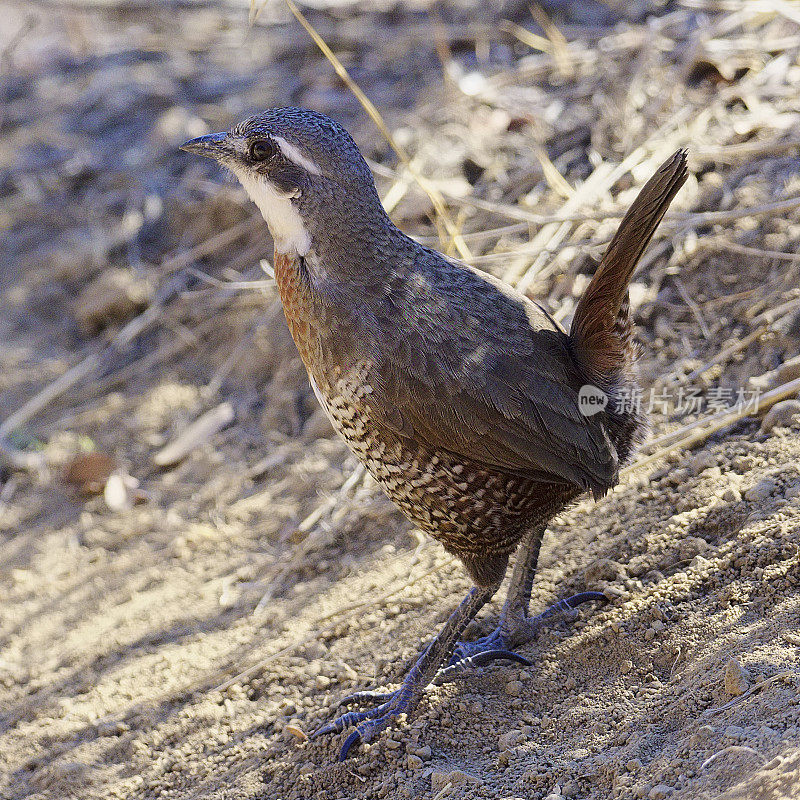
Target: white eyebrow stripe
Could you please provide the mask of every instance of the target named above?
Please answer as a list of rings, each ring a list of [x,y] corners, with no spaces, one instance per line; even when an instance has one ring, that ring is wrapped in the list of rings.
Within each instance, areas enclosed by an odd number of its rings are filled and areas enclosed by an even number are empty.
[[[290,143],[282,137],[278,136],[272,136],[273,140],[277,143],[284,156],[298,166],[315,175],[321,175],[322,173],[316,163],[309,159],[294,145]]]

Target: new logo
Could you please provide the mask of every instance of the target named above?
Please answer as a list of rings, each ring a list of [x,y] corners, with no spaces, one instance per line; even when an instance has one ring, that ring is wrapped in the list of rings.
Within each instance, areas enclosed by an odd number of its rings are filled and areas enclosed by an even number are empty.
[[[578,396],[578,403],[580,412],[585,416],[591,416],[601,411],[607,406],[609,398],[602,390],[595,386],[590,384],[585,384],[580,388]]]

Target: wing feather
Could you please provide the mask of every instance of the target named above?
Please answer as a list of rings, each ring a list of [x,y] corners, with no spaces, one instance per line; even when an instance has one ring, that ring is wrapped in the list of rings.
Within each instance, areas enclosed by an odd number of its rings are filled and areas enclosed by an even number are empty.
[[[425,250],[427,255],[371,311],[377,329],[385,332],[379,347],[374,347],[369,380],[374,389],[368,400],[373,420],[395,433],[497,470],[573,483],[601,494],[616,482],[618,471],[617,454],[601,421],[602,415],[585,417],[578,408],[578,391],[585,382],[572,355],[568,336],[543,310],[494,279],[463,266],[447,262],[445,270],[434,261],[440,254]]]

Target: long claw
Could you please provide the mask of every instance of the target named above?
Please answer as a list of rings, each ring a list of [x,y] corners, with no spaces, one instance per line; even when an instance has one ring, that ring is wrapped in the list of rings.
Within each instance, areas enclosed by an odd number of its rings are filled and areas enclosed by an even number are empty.
[[[315,739],[321,735],[340,732],[351,726],[356,726],[356,730],[347,737],[340,752],[339,760],[343,762],[354,743],[358,741],[365,742],[371,741],[376,735],[389,726],[398,715],[407,711],[409,707],[408,698],[399,690],[390,696],[390,701],[372,709],[348,712],[321,727],[311,735],[309,739]]]
[[[456,675],[469,669],[483,667],[494,661],[501,660],[507,660],[527,666],[532,666],[533,662],[520,654],[504,649],[495,649],[482,651],[470,656],[461,659],[441,669],[436,676],[434,682],[438,685],[449,681]]]
[[[353,745],[361,741],[361,735],[358,730],[355,730],[346,738],[343,744],[338,757],[339,762],[345,761],[348,756],[349,751]]]
[[[322,735],[342,731],[349,727],[378,714],[381,707],[359,712],[354,711],[345,713],[334,720],[322,726],[313,733],[309,738],[313,740]]]
[[[340,717],[332,721],[321,726],[309,736],[309,740],[314,740],[320,736],[343,730],[343,727],[339,727],[343,717]]]
[[[338,703],[338,707],[341,707],[363,702],[371,702],[381,704],[388,702],[394,696],[394,692],[383,692],[372,690],[365,690],[353,693],[342,698]]]
[[[594,591],[586,591],[558,601],[536,616],[529,619],[530,623],[534,623],[539,622],[561,613],[566,613],[575,609],[586,602],[597,601],[604,603],[608,602],[608,598],[602,593]]]
[[[495,660],[506,660],[518,663],[527,666],[532,666],[533,662],[529,659],[519,654],[509,650],[497,649],[499,650],[491,650],[480,653],[464,660],[469,662],[469,666],[478,667],[483,667]]]

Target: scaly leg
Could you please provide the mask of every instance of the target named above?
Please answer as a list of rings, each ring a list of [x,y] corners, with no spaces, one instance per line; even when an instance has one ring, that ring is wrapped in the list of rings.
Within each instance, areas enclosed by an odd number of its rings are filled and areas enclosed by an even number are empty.
[[[380,705],[369,710],[348,712],[318,729],[311,738],[334,732],[340,732],[353,725],[357,727],[346,739],[340,752],[339,761],[345,760],[352,745],[359,741],[367,742],[391,725],[397,715],[412,711],[421,697],[425,688],[429,685],[443,664],[447,663],[460,636],[479,611],[497,591],[499,585],[473,588],[448,619],[440,632],[428,645],[406,676],[399,689],[390,693],[360,692],[344,699],[343,704],[363,700],[381,701]]]
[[[501,611],[498,627],[489,635],[472,642],[458,642],[447,666],[436,675],[436,683],[443,683],[466,668],[483,666],[495,660],[509,660],[531,666],[530,661],[512,650],[531,641],[542,628],[555,617],[569,612],[585,602],[607,600],[600,592],[584,592],[556,603],[533,618],[528,615],[532,588],[545,526],[536,527],[523,539],[516,556],[506,600]]]

